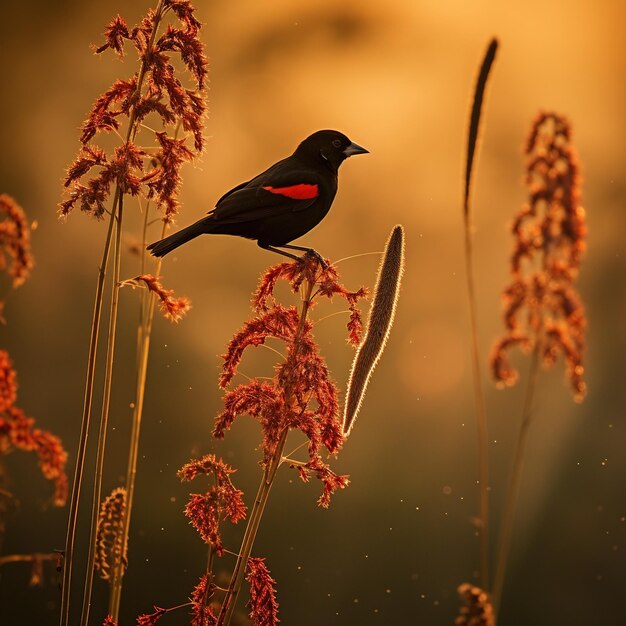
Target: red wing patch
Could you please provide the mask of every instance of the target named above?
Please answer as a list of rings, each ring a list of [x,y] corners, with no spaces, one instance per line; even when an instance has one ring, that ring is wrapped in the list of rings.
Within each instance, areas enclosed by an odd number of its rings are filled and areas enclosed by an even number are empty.
[[[280,187],[264,186],[263,189],[272,193],[299,200],[313,199],[319,195],[318,186],[317,184],[299,184],[290,186]]]

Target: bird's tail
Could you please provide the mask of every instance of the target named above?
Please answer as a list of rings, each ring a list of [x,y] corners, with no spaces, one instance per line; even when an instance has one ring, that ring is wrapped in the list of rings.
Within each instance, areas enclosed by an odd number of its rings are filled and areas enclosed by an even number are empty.
[[[171,252],[175,249],[207,231],[199,221],[172,234],[158,241],[151,244],[146,248],[156,257],[162,257]]]

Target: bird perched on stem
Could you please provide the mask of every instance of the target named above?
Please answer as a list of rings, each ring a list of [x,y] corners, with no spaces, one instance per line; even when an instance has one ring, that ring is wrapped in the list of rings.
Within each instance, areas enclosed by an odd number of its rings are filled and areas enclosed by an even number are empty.
[[[339,166],[348,157],[369,152],[342,134],[333,130],[319,130],[300,143],[292,155],[278,162],[254,178],[235,187],[220,198],[213,210],[200,220],[161,240],[151,244],[148,248],[154,256],[161,257],[202,234],[228,234],[256,240],[260,247],[299,260],[297,256],[283,249],[303,251],[319,256],[313,249],[289,244],[316,226],[328,213],[337,191],[337,178]]]

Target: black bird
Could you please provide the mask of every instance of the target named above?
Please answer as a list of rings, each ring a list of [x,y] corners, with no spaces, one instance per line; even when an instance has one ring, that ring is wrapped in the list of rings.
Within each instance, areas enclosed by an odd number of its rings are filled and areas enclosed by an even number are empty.
[[[308,252],[320,257],[313,249],[289,244],[315,227],[328,213],[337,191],[337,178],[339,165],[349,156],[369,152],[339,132],[332,130],[321,130],[304,139],[292,155],[278,162],[254,178],[235,187],[220,198],[213,210],[200,220],[167,237],[148,246],[153,256],[162,257],[178,247],[202,234],[228,234],[256,240],[260,247],[296,259],[300,258],[278,247]]]

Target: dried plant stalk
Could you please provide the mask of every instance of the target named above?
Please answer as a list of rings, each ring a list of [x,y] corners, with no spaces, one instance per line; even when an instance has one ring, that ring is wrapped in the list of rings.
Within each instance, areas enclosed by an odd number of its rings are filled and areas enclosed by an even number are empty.
[[[113,19],[105,31],[105,43],[96,49],[97,54],[109,49],[123,57],[125,47],[133,46],[140,62],[139,70],[127,80],[116,80],[107,91],[98,97],[82,127],[80,152],[68,171],[64,183],[70,196],[60,204],[60,216],[67,216],[75,206],[97,218],[104,216],[106,200],[112,198],[109,224],[97,285],[85,390],[83,418],[68,527],[61,615],[61,625],[68,625],[73,558],[79,501],[91,412],[104,283],[114,227],[117,222],[109,336],[92,511],[91,543],[84,589],[82,624],[87,623],[93,572],[93,559],[110,395],[119,285],[123,197],[143,195],[163,209],[165,223],[171,222],[179,207],[180,169],[184,161],[190,161],[201,152],[203,145],[202,131],[205,108],[203,89],[207,73],[207,61],[198,35],[200,27],[190,0],[158,0],[155,7],[131,30],[120,16]],[[193,148],[186,146],[186,138],[171,137],[164,131],[153,131],[158,149],[141,147],[136,141],[140,126],[149,115],[165,128],[179,124],[193,139]],[[118,131],[125,117],[128,124],[123,142],[109,154],[91,141],[98,133]],[[178,54],[189,73],[194,89],[184,88],[171,61],[172,53]],[[166,17],[171,21],[166,31],[158,36],[160,27]],[[141,363],[146,362],[147,344],[144,340],[141,350]],[[120,581],[111,587],[119,597]]]
[[[345,404],[342,430],[346,436],[350,433],[362,404],[368,383],[385,347],[393,323],[404,266],[404,231],[402,225],[397,225],[393,230],[387,242],[378,274],[365,335],[357,350],[350,373]]]

